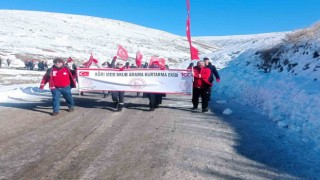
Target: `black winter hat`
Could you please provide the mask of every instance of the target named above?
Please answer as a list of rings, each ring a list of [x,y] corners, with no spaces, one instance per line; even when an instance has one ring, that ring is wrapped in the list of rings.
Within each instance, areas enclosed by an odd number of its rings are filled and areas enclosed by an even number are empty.
[[[53,63],[60,62],[64,63],[64,60],[61,58],[55,58],[53,61]]]

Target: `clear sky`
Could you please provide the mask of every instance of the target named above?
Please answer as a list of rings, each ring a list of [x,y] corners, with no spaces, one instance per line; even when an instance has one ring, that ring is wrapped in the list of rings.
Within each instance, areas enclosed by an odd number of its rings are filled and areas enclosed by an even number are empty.
[[[320,0],[190,0],[191,6],[191,36],[213,36],[228,35],[251,34],[272,32],[289,31],[307,27],[320,20]],[[186,10],[186,0],[0,0],[0,9],[6,9],[25,10],[55,12],[84,15],[120,20],[152,28],[163,30],[178,35],[185,36]]]

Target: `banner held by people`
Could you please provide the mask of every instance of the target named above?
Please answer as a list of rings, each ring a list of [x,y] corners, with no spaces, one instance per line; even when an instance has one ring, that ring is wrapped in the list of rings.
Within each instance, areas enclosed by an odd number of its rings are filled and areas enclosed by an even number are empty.
[[[79,91],[115,91],[140,92],[159,93],[180,94],[191,95],[192,87],[192,76],[190,70],[176,70],[172,69],[168,70],[152,69],[125,69],[121,71],[114,69],[99,69],[79,68],[78,71]]]

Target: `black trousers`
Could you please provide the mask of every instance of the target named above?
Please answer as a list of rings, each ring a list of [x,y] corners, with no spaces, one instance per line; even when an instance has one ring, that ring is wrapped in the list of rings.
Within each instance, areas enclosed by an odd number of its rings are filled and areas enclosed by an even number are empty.
[[[114,102],[118,102],[120,104],[124,104],[124,94],[125,92],[116,91],[112,91],[111,93],[112,99]]]
[[[199,98],[201,95],[202,105],[202,110],[204,110],[208,108],[209,93],[210,89],[209,87],[207,88],[197,88],[193,87],[193,91],[192,102],[194,107],[198,108]]]
[[[149,99],[149,104],[150,108],[157,108],[159,105],[160,103],[161,105],[162,101],[163,94],[149,93],[146,94],[146,95]]]

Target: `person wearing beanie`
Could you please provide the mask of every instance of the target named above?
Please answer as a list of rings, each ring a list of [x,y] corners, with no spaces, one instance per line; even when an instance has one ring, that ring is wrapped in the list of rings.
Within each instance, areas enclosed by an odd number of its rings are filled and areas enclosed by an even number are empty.
[[[112,91],[111,94],[112,99],[114,104],[114,108],[116,108],[118,112],[122,111],[122,110],[124,106],[124,96],[125,92],[123,91]],[[111,66],[111,68],[118,69],[121,71],[123,71],[125,69],[124,62],[121,60],[120,60],[116,62],[116,56],[115,56],[112,61]]]
[[[193,110],[197,110],[198,108],[199,98],[201,95],[202,105],[202,112],[207,112],[209,111],[208,106],[209,90],[212,84],[209,82],[209,78],[211,73],[210,69],[204,66],[204,61],[201,61],[201,60],[197,62],[197,66],[193,67],[193,72],[192,74],[194,78],[193,87],[192,101],[193,105]]]
[[[163,93],[143,93],[143,97],[148,97],[149,101],[149,105],[150,111],[154,111],[156,109],[154,108],[159,108],[159,106],[162,102],[162,98],[166,95]],[[154,61],[150,64],[149,68],[159,69],[164,70],[165,68],[164,66],[160,66],[160,65],[159,61]]]
[[[210,60],[208,60],[210,59],[206,57],[202,60],[204,60],[205,67],[209,68],[211,72],[209,79],[209,81],[212,85],[211,87],[210,85],[209,91],[208,100],[211,101],[211,91],[213,84],[214,78],[215,76],[216,82],[220,83],[218,82],[220,82],[220,77],[218,72],[215,66],[211,64]]]
[[[67,110],[70,112],[74,111],[74,101],[72,96],[71,89],[76,87],[76,84],[74,76],[75,76],[75,71],[71,70],[64,64],[64,60],[60,58],[55,58],[53,61],[54,65],[50,68],[48,69],[43,77],[40,85],[40,89],[44,89],[44,87],[49,81],[49,89],[51,90],[52,96],[52,101],[53,111],[52,115],[55,116],[59,114],[60,108],[60,99],[61,95],[63,96],[66,101],[67,104],[69,109]]]

